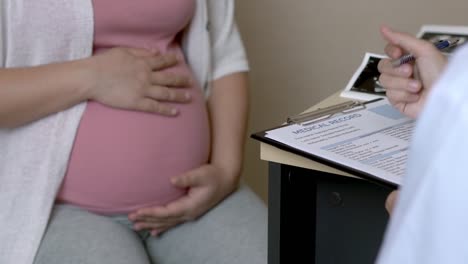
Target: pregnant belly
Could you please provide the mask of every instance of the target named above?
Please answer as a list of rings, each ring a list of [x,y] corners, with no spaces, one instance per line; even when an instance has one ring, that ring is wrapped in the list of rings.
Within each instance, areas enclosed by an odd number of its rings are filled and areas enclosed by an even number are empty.
[[[79,127],[64,183],[58,197],[59,200],[81,206],[94,212],[107,214],[116,213],[126,213],[142,207],[154,205],[163,205],[183,195],[185,190],[174,187],[170,182],[170,178],[198,167],[208,161],[210,146],[210,128],[204,100],[200,88],[190,88],[193,92],[193,99],[191,103],[178,105],[181,113],[176,117],[166,117],[155,114],[122,110],[107,107],[96,102],[89,102],[86,109]]]

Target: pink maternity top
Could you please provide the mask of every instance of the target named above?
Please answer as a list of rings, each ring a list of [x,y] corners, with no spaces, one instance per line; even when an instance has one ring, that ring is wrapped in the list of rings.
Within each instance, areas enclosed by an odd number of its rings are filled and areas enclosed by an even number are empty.
[[[98,53],[117,46],[156,49],[164,53],[174,53],[184,61],[166,71],[190,75],[194,84],[186,90],[192,93],[192,101],[187,104],[176,104],[181,113],[176,117],[166,117],[155,114],[111,108],[94,101],[89,102],[82,118],[75,141],[64,182],[58,196],[58,201],[73,204],[97,213],[106,214],[126,213],[142,207],[165,204],[183,195],[185,190],[174,187],[170,182],[170,178],[198,167],[208,161],[210,145],[210,130],[206,106],[202,92],[184,58],[180,43],[180,33],[188,24],[193,16],[196,4],[194,0],[93,0],[95,16],[95,28],[94,51]]]

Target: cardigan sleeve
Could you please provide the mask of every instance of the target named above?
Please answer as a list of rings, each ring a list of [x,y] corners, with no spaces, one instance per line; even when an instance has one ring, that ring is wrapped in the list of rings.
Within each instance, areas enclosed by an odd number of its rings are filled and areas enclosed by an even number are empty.
[[[232,73],[249,71],[249,67],[241,37],[238,30],[235,20],[234,11],[234,0],[209,0],[208,10],[209,14],[209,18],[206,26],[210,33],[212,61],[212,67],[211,80],[215,80]]]

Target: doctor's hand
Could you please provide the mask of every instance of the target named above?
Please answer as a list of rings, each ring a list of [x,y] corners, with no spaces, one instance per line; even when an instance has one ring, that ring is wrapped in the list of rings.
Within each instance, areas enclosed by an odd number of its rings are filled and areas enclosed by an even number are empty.
[[[174,116],[178,114],[178,109],[173,105],[167,104],[167,102],[176,103],[186,103],[190,101],[191,97],[190,92],[181,88],[189,87],[191,80],[186,76],[161,71],[174,66],[180,62],[174,54],[163,54],[142,49],[128,48],[113,48],[88,59],[91,84],[88,90],[88,99],[96,101],[108,106],[123,109],[150,112],[168,116]]]
[[[387,197],[385,203],[385,207],[390,216],[391,215],[395,206],[396,202],[399,192],[400,191],[392,191]]]
[[[156,236],[173,227],[184,222],[194,220],[203,215],[234,191],[235,191],[238,185],[237,179],[237,175],[229,175],[230,173],[213,164],[207,164],[179,176],[173,178],[171,183],[180,188],[187,188],[188,191],[186,195],[164,206],[145,208],[140,209],[133,213],[129,214],[129,219],[134,222],[134,230],[151,230],[151,235]]]
[[[438,78],[447,64],[447,59],[441,52],[437,50],[433,44],[404,33],[394,31],[388,27],[382,25],[381,30],[381,34],[388,43],[385,49],[386,54],[391,58],[381,60],[378,65],[379,72],[381,73],[379,81],[386,89],[386,94],[391,103],[404,114],[415,119],[422,110],[428,94],[431,90],[434,83]],[[400,57],[408,52],[415,56],[415,62],[404,64],[398,67],[393,67],[391,61]]]

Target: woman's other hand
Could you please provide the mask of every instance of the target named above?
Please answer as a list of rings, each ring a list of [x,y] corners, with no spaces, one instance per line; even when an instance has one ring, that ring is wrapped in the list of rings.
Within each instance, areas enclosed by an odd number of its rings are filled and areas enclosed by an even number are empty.
[[[194,220],[203,215],[220,202],[237,188],[237,181],[230,180],[238,178],[231,175],[220,167],[213,164],[207,164],[179,176],[173,178],[172,181],[175,186],[188,189],[188,193],[184,196],[164,206],[145,208],[140,209],[133,213],[129,214],[129,219],[134,222],[134,228],[137,230],[151,230],[151,234],[155,236],[183,222]]]
[[[189,92],[180,88],[188,87],[191,81],[188,77],[160,71],[176,65],[178,61],[174,54],[170,54],[162,55],[157,52],[152,52],[147,50],[130,48],[115,48],[94,56],[90,59],[92,66],[94,84],[90,90],[90,94],[89,99],[94,100],[111,107],[156,113],[168,116],[174,116],[178,114],[179,109],[163,102],[182,103],[190,102],[191,96]]]
[[[386,94],[392,104],[407,116],[414,118],[418,116],[434,83],[440,75],[447,64],[447,60],[443,54],[435,48],[433,44],[427,41],[419,39],[407,34],[395,31],[385,26],[381,27],[381,34],[388,43],[385,49],[386,54],[391,58],[383,59],[379,62],[378,69],[381,74],[379,81],[386,89]],[[391,61],[398,58],[407,53],[409,53],[415,56],[415,63],[404,64],[398,67],[393,67]]]

